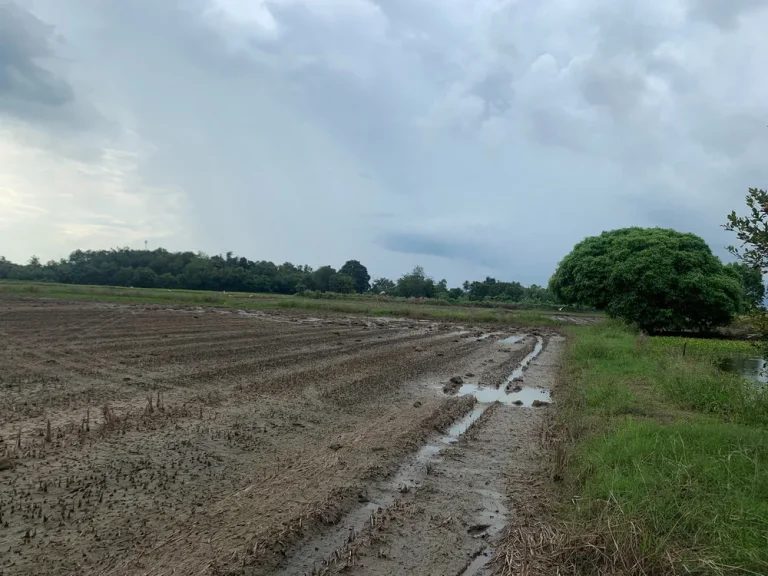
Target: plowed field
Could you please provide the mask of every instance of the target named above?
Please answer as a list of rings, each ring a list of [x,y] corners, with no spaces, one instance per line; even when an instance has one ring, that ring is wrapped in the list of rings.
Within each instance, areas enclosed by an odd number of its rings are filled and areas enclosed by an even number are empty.
[[[204,309],[173,310],[160,307],[5,299],[0,305],[0,574],[203,574],[232,571],[267,574],[280,567],[293,546],[333,524],[365,498],[366,484],[392,473],[408,454],[471,408],[475,399],[443,394],[439,383],[470,370],[497,385],[531,348],[532,342],[501,346],[495,338],[478,339],[477,328],[417,321],[280,313],[250,313]]]

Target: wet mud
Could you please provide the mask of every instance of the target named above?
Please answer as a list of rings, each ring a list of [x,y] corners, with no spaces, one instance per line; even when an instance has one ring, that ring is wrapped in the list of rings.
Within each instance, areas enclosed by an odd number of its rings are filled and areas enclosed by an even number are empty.
[[[368,526],[380,527],[423,506],[407,499],[426,490],[438,473],[498,409],[489,408],[461,432],[452,427],[484,403],[470,394],[444,395],[439,385],[455,376],[501,389],[512,371],[533,348],[534,339],[501,345],[499,337],[520,333],[514,331],[477,341],[478,327],[419,321],[276,312],[258,312],[6,299],[0,301],[0,323],[3,339],[0,354],[0,516],[0,571],[4,574],[251,574],[298,573],[328,560],[325,551],[338,546],[334,530],[367,516]],[[503,515],[504,487],[482,486],[480,466],[474,484],[483,508],[462,531],[474,542],[496,532],[492,521]],[[314,556],[298,554],[305,544],[318,538]],[[519,415],[540,413],[539,409],[503,406]],[[470,535],[468,528],[488,524],[488,528]],[[537,363],[524,372],[525,387]],[[466,482],[457,476],[456,489]]]
[[[472,398],[475,402],[473,410],[424,444],[392,477],[369,489],[370,500],[340,521],[337,527],[323,536],[333,534],[334,538],[310,541],[288,557],[279,574],[284,575],[345,573],[367,575],[401,574],[405,575],[462,574],[470,576],[490,573],[487,565],[493,554],[495,544],[507,523],[531,494],[523,480],[541,461],[538,438],[544,418],[542,410],[494,400],[487,403],[476,397],[479,389],[511,396],[503,388],[485,387],[464,383],[466,394],[459,398]],[[542,337],[512,372],[523,366],[524,391],[534,390],[547,395],[552,388],[563,339],[553,336],[544,349]],[[441,388],[432,386],[434,394],[442,393]]]

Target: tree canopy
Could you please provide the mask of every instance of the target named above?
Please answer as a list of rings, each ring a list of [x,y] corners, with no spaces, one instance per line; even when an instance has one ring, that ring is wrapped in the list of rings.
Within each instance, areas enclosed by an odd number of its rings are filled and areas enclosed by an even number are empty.
[[[648,331],[689,330],[707,331],[714,327],[728,324],[741,307],[744,296],[742,283],[735,272],[726,268],[699,236],[667,229],[634,227],[604,232],[600,235],[582,240],[560,263],[550,282],[550,289],[562,302],[592,306],[605,311],[612,317],[624,319]]]
[[[370,287],[370,276],[366,267],[356,260],[348,260],[339,271],[339,274],[347,275],[353,278],[354,282],[354,291],[361,293],[368,291]]]
[[[429,298],[434,296],[435,292],[435,285],[434,280],[426,275],[422,266],[415,266],[411,272],[400,277],[397,282],[395,291],[397,295],[407,297],[424,297]]]
[[[765,298],[765,285],[763,281],[763,275],[761,270],[742,262],[726,264],[726,267],[736,273],[741,281],[745,292],[745,304],[747,308],[754,308],[762,306]]]

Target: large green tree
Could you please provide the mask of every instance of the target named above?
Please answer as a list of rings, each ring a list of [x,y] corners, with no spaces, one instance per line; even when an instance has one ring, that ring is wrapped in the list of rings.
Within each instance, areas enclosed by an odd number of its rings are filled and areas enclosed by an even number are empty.
[[[338,273],[350,276],[354,279],[356,292],[361,293],[368,291],[370,287],[369,283],[371,278],[366,267],[356,260],[349,260],[343,265]]]
[[[560,263],[550,282],[550,288],[562,302],[592,306],[604,310],[612,317],[621,318],[651,332],[669,330],[707,330],[729,323],[742,305],[744,294],[742,283],[733,272],[729,272],[700,237],[667,229],[633,227],[606,232],[582,241]]]
[[[765,285],[763,281],[763,275],[761,270],[742,262],[737,262],[726,265],[726,267],[734,272],[741,279],[745,292],[745,303],[748,308],[754,308],[762,306],[765,295]]]

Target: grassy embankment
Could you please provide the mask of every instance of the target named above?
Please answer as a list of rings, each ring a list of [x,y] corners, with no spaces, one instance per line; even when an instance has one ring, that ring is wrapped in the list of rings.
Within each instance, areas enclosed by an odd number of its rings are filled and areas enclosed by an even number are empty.
[[[544,310],[511,310],[505,307],[495,308],[454,305],[437,305],[425,302],[414,302],[404,299],[368,297],[364,296],[343,298],[324,299],[306,298],[275,294],[229,293],[206,291],[130,288],[43,283],[0,281],[0,295],[23,297],[56,298],[67,300],[105,301],[176,306],[207,306],[246,309],[288,309],[313,312],[330,312],[452,321],[520,325],[554,325],[566,323],[551,317],[552,312]],[[557,312],[557,316],[579,318],[597,316],[593,314],[563,311]]]
[[[559,481],[552,523],[528,531],[524,529],[507,544],[508,570],[516,563],[512,545],[522,545],[542,562],[537,568],[545,574],[556,566],[570,574],[768,574],[768,389],[716,368],[715,360],[729,354],[757,355],[749,342],[642,337],[613,322],[572,329],[561,374],[556,429],[554,478]]]

